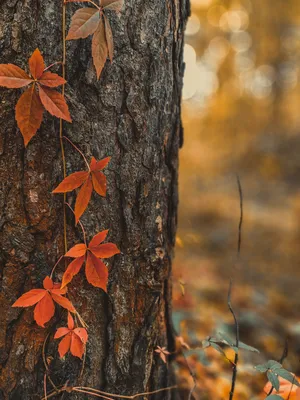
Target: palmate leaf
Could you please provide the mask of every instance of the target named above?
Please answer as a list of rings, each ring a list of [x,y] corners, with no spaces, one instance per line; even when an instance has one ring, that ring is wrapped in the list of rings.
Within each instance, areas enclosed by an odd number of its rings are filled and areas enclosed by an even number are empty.
[[[68,107],[63,96],[50,88],[56,87],[66,83],[65,79],[56,74],[46,71],[43,56],[37,48],[29,59],[29,67],[32,78],[24,71],[20,68],[12,64],[0,64],[0,85],[9,88],[21,88],[28,85],[33,85],[23,93],[17,103],[16,108],[16,120],[19,128],[23,136],[25,147],[36,133],[42,124],[44,106],[52,115],[70,122],[72,121],[69,112]]]
[[[71,40],[88,37],[88,36],[93,34],[92,43],[92,55],[93,61],[96,71],[97,79],[99,79],[108,56],[112,63],[114,49],[113,36],[110,24],[105,12],[107,10],[111,10],[116,12],[120,11],[123,5],[123,1],[117,0],[101,0],[99,8],[93,7],[87,7],[77,10],[74,14],[71,20],[71,25],[66,39]],[[73,0],[69,0],[69,2],[73,2]]]
[[[92,191],[94,190],[100,195],[104,197],[106,196],[106,187],[107,187],[105,175],[100,171],[106,167],[110,160],[110,157],[107,157],[102,160],[98,161],[93,157],[92,157],[89,171],[79,171],[72,174],[65,178],[51,193],[65,193],[81,187],[77,196],[75,204],[75,218],[77,223],[87,207],[91,197]]]
[[[99,258],[109,258],[121,252],[116,245],[110,242],[102,244],[106,237],[109,230],[104,231],[100,232],[93,237],[88,247],[84,244],[77,244],[70,249],[64,256],[75,258],[69,265],[63,276],[62,283],[62,288],[66,286],[80,270],[85,261],[85,269],[86,277],[89,283],[106,291],[106,289],[108,278],[108,271],[107,267]]]
[[[45,323],[46,323],[53,317],[55,310],[54,301],[60,305],[68,310],[72,312],[76,312],[75,308],[69,300],[62,296],[66,293],[66,289],[61,288],[57,288],[57,285],[53,283],[52,279],[50,277],[46,277],[43,282],[44,289],[34,289],[22,295],[11,307],[26,307],[31,306],[36,304],[34,311],[34,318],[37,324],[42,327],[45,327]]]
[[[66,353],[70,350],[71,354],[77,357],[82,358],[83,354],[84,354],[85,346],[88,340],[88,334],[85,328],[74,328],[74,320],[71,314],[68,312],[68,327],[58,328],[55,334],[54,339],[58,339],[64,336],[59,345],[58,350],[61,358],[65,356]]]

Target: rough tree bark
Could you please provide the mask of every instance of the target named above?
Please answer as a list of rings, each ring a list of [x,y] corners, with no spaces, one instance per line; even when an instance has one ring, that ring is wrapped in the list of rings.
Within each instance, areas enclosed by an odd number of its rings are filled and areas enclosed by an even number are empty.
[[[62,195],[52,195],[51,191],[63,178],[58,121],[45,112],[42,127],[25,150],[14,117],[14,108],[20,90],[0,89],[0,183],[1,269],[0,284],[0,399],[39,399],[43,394],[43,381],[45,370],[41,354],[45,336],[50,333],[46,348],[46,355],[49,359],[52,380],[59,386],[67,382],[124,394],[133,394],[170,385],[173,379],[170,372],[153,351],[158,344],[172,350],[173,342],[170,321],[171,293],[171,262],[176,228],[178,153],[181,138],[180,107],[183,70],[182,52],[184,27],[189,11],[189,0],[127,0],[120,16],[110,13],[115,45],[115,57],[111,66],[108,61],[98,83],[92,63],[90,39],[69,42],[67,46],[67,81],[66,94],[74,124],[64,124],[64,133],[83,150],[88,159],[93,155],[97,158],[113,156],[107,171],[108,193],[105,199],[95,195],[82,219],[89,238],[102,229],[110,229],[110,239],[118,245],[123,254],[114,257],[109,266],[110,273],[108,295],[88,285],[82,273],[70,284],[70,297],[89,326],[89,341],[83,375],[80,379],[81,362],[70,355],[59,361],[53,334],[56,327],[65,322],[65,311],[57,311],[54,319],[43,329],[34,324],[32,309],[15,309],[10,306],[24,292],[42,285],[42,281],[64,250],[63,241]],[[26,69],[28,58],[37,46],[42,52],[47,64],[61,60],[62,51],[61,34],[62,3],[57,0],[0,0],[0,63],[14,63]],[[65,143],[68,174],[85,167],[83,161],[69,144]],[[74,227],[73,215],[67,212],[68,247],[82,240],[80,231]],[[173,392],[155,394],[154,399],[172,399],[177,395]],[[67,4],[67,21],[80,4]],[[65,398],[92,398],[85,395],[65,393]],[[64,269],[62,263],[55,278],[60,278]],[[74,192],[66,198],[74,206]]]

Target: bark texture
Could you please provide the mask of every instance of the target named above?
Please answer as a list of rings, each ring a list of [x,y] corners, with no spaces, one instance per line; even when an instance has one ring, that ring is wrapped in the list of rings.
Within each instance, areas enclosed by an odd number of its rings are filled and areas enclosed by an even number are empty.
[[[88,159],[93,155],[97,158],[113,156],[107,171],[108,193],[105,199],[93,194],[91,202],[82,219],[89,239],[100,230],[110,229],[109,239],[116,243],[123,252],[108,263],[110,272],[108,294],[88,285],[82,272],[73,280],[69,290],[70,297],[89,326],[89,340],[83,374],[79,379],[82,363],[70,355],[59,361],[56,342],[52,339],[56,328],[65,324],[66,312],[57,309],[55,317],[44,330],[34,324],[32,308],[22,309],[10,308],[14,301],[24,292],[42,285],[43,278],[48,275],[57,259],[64,253],[63,238],[62,195],[52,195],[51,191],[63,178],[59,137],[59,122],[45,112],[41,128],[25,150],[14,117],[14,109],[20,90],[0,88],[0,185],[1,268],[0,288],[0,399],[39,399],[43,394],[44,363],[42,357],[42,348],[46,335],[50,335],[45,347],[52,379],[56,385],[79,384],[122,394],[133,394],[170,385],[172,380],[170,373],[153,351],[157,345],[172,347],[172,334],[170,322],[171,292],[171,262],[176,228],[178,153],[181,139],[180,106],[183,70],[182,54],[184,25],[189,12],[189,0],[127,0],[120,16],[109,14],[114,36],[115,54],[113,64],[107,62],[99,83],[91,61],[91,39],[67,42],[67,81],[66,94],[74,124],[64,124],[64,133],[83,150]],[[48,65],[62,58],[61,27],[62,5],[59,0],[2,0],[0,6],[0,63],[13,63],[25,68],[29,57],[36,47],[41,50]],[[65,146],[68,174],[85,168],[83,160],[66,141]],[[73,216],[67,212],[68,247],[82,240],[81,232],[75,228]],[[72,14],[81,4],[67,4],[67,25]],[[175,392],[165,392],[152,397],[158,399],[176,398]],[[75,399],[92,398],[72,392],[64,397]],[[61,278],[65,266],[61,263],[55,278]],[[67,196],[68,202],[74,206],[74,192]]]

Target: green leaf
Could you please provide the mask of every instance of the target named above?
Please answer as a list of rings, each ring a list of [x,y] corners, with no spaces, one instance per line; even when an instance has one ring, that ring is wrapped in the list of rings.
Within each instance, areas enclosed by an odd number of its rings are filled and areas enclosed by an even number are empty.
[[[294,375],[288,371],[283,368],[279,368],[281,369],[276,369],[276,371],[275,371],[279,376],[293,384],[299,387],[300,387],[300,385],[298,381]]]
[[[209,341],[205,339],[206,340],[202,340],[202,345],[203,349],[204,349],[210,346],[210,342]]]
[[[267,371],[269,368],[267,363],[263,364],[261,364],[254,367],[256,370],[263,373]]]
[[[269,370],[268,369],[267,374],[268,379],[272,385],[276,390],[277,391],[279,391],[280,385],[279,379],[278,379],[277,375],[273,372]]]
[[[274,360],[269,360],[267,363],[268,368],[274,370],[275,372],[277,368],[278,369],[282,368],[282,365],[278,362]]]
[[[272,394],[273,395],[271,395],[265,398],[267,399],[264,400],[284,400],[282,396],[281,398],[281,396]]]
[[[259,353],[259,349],[258,351],[257,349],[242,342],[239,342],[239,348],[242,349],[247,350],[252,352],[256,352]]]

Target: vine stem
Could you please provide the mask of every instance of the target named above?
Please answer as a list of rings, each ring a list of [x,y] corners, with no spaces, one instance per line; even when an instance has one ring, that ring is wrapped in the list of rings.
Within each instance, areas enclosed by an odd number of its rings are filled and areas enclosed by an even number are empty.
[[[66,70],[65,66],[66,62],[66,3],[62,0],[62,44],[63,52],[62,57],[62,76],[64,80],[66,77]],[[66,164],[64,147],[63,138],[63,121],[61,118],[60,121],[59,135],[62,158],[64,180],[66,177]],[[66,192],[63,195],[63,211],[64,233],[64,243],[65,253],[68,251],[67,236],[66,210],[65,204],[66,202]],[[62,95],[65,96],[65,83],[62,86]]]
[[[88,163],[86,158],[83,153],[70,139],[65,136],[62,137],[67,140],[76,150],[83,158],[87,166],[89,171],[90,171],[90,167]]]
[[[52,278],[53,274],[57,266],[61,260],[64,256],[61,256],[56,263],[52,269],[50,276],[51,280]]]
[[[81,221],[80,220],[79,218],[78,222],[80,225],[83,233],[84,241],[84,242],[87,247],[86,234],[86,233],[83,225]],[[70,209],[74,215],[75,217],[75,213],[74,211],[70,205],[70,204],[66,202],[65,205],[67,205]]]

